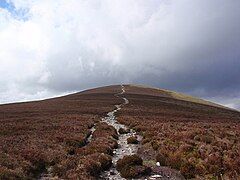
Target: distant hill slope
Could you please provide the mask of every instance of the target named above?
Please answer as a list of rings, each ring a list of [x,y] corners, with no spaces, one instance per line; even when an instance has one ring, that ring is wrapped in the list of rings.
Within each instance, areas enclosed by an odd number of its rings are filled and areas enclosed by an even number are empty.
[[[189,96],[167,90],[159,89],[136,85],[124,85],[126,92],[124,96],[129,100],[129,105],[125,106],[121,111],[117,121],[134,129],[144,136],[138,153],[143,159],[145,163],[151,166],[154,172],[160,172],[163,177],[167,179],[170,170],[162,168],[160,166],[166,166],[169,168],[176,169],[187,179],[238,179],[240,172],[240,112],[213,103]],[[156,167],[156,162],[159,162],[160,168]]]
[[[138,85],[130,84],[125,86],[129,87],[127,92],[130,93],[143,94],[148,95],[159,96],[164,97],[162,96],[169,97],[180,100],[187,101],[195,103],[217,107],[231,110],[235,110],[230,108],[229,108],[222,105],[205,100],[204,100],[200,98],[195,97],[181,93],[176,92],[164,89],[163,89],[152,87],[142,85]]]
[[[238,111],[238,110],[227,107],[213,102],[196,97],[181,93],[165,89],[136,84],[125,84],[126,92],[128,94],[134,94],[145,95],[161,97],[165,97],[174,99],[178,100],[187,101],[193,103],[211,106],[226,109],[232,111]],[[109,85],[111,86],[107,86],[95,88],[87,90],[77,93],[78,94],[86,94],[105,93],[117,93],[117,87],[119,87],[119,85]]]
[[[123,99],[116,96],[116,94],[122,92],[121,84],[96,88],[65,96],[39,101],[0,105],[0,179],[37,179],[43,174],[48,172],[49,166],[53,171],[54,176],[63,179],[97,179],[100,172],[106,169],[111,161],[116,142],[117,132],[113,127],[103,123],[102,119],[119,104],[123,103]],[[136,85],[124,85],[125,93],[118,95],[128,99],[129,103],[122,108],[117,114],[117,121],[133,129],[143,136],[138,153],[145,161],[155,167],[154,161],[164,160],[164,165],[178,170],[187,178],[192,178],[198,175],[207,179],[211,176],[219,175],[219,169],[231,179],[234,179],[234,172],[240,173],[240,112],[225,107],[217,104],[182,94],[166,90]],[[91,136],[91,141],[87,140]]]

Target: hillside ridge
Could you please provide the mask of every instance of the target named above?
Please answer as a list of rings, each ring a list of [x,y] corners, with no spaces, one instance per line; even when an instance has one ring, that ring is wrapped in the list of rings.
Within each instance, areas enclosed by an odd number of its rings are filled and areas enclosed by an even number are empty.
[[[175,99],[186,101],[194,103],[196,103],[210,106],[219,107],[217,108],[222,108],[234,111],[238,111],[238,110],[233,108],[227,107],[223,105],[207,100],[203,99],[199,97],[192,96],[184,93],[179,92],[166,89],[160,88],[149,86],[138,84],[128,84],[129,86],[134,87],[141,88],[150,89],[158,91],[167,93],[169,96]]]

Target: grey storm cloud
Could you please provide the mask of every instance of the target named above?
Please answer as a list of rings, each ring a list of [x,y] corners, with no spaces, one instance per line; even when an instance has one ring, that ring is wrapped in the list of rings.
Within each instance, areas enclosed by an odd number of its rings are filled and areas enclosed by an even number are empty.
[[[11,0],[10,2],[15,9],[0,8],[0,71],[1,75],[0,80],[0,103],[44,98],[108,84],[127,83],[137,83],[175,90],[206,98],[232,107],[239,108],[240,86],[240,1],[234,0],[151,0],[147,1],[143,0],[101,0],[87,1],[71,0],[67,1],[63,0],[56,1],[42,0]],[[17,16],[13,11],[26,13]]]

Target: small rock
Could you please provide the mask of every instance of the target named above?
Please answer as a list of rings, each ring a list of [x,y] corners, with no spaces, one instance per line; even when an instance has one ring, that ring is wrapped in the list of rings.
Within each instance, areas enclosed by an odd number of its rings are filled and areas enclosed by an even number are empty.
[[[160,166],[160,162],[157,162],[156,165],[157,166],[159,167]]]
[[[158,175],[153,175],[150,177],[155,178],[162,178],[162,175],[160,175],[156,174]]]

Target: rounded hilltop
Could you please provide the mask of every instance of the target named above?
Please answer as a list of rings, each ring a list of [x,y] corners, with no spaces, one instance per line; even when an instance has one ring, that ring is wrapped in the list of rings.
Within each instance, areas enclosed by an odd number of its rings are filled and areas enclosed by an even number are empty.
[[[127,145],[138,147],[137,156],[142,159],[142,164],[134,166],[135,174],[165,178],[172,177],[176,179],[193,178],[209,179],[214,178],[235,179],[240,173],[239,159],[240,155],[240,112],[203,100],[179,93],[161,89],[129,84],[124,86],[124,94],[122,85],[114,85],[96,88],[65,96],[39,101],[0,105],[0,179],[20,179],[46,177],[66,179],[98,179],[102,172],[111,168],[115,150],[119,148],[118,144],[120,137],[132,132],[141,137],[138,143]],[[109,112],[113,112],[120,104],[124,105],[114,115],[118,123],[124,125],[127,131],[122,133],[109,124],[103,121],[104,117],[109,116]],[[147,175],[139,171],[149,169]],[[125,100],[129,103],[124,104]]]

